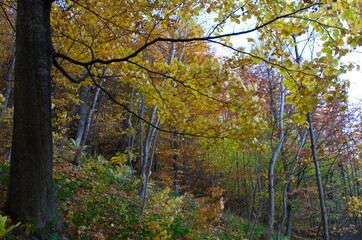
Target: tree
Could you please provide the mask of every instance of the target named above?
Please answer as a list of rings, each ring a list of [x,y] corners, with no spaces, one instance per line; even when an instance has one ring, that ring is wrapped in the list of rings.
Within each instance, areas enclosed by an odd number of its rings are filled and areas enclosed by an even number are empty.
[[[53,56],[53,51],[51,43],[50,18],[51,0],[19,0],[17,7],[16,38],[16,54],[14,96],[14,122],[10,178],[6,206],[6,210],[13,219],[34,223],[38,227],[42,228],[57,220],[52,172],[52,139],[51,116],[51,81],[50,74]]]
[[[322,222],[323,220],[324,239],[329,240],[328,219],[325,200],[325,196],[323,188],[323,183],[322,181],[319,160],[317,154],[315,135],[311,113],[307,113],[307,119],[308,119],[311,144],[312,155],[315,166],[316,176],[317,183],[319,196],[321,212]]]
[[[271,159],[269,165],[268,173],[268,177],[269,183],[268,181],[269,203],[269,215],[268,224],[263,237],[264,239],[268,239],[273,232],[274,221],[275,215],[275,175],[274,177],[275,171],[275,167],[278,156],[282,150],[285,137],[283,122],[284,109],[285,101],[285,92],[284,87],[282,81],[280,84],[280,105],[278,111],[278,115],[273,117],[275,118],[279,128],[278,139],[278,144],[274,147]],[[273,96],[272,91],[271,94],[271,99]],[[273,80],[268,80],[271,81]]]

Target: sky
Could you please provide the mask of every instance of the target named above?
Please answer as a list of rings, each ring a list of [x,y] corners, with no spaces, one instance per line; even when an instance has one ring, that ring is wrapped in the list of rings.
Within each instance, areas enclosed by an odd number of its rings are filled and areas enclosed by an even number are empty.
[[[344,79],[348,79],[351,83],[349,91],[349,102],[353,103],[358,101],[362,101],[362,51],[362,47],[360,47],[353,52],[348,54],[344,59],[349,62],[356,63],[361,67],[359,71],[356,69],[347,73],[340,76]]]

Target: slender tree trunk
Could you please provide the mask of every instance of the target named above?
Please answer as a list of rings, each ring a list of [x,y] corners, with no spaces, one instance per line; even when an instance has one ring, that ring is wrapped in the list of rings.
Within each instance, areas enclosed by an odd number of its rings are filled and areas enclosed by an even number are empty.
[[[147,167],[144,184],[143,189],[142,197],[143,201],[142,209],[142,213],[143,215],[145,210],[147,199],[147,191],[151,175],[151,172],[154,158],[154,154],[155,152],[157,139],[158,131],[157,129],[152,127],[152,136],[150,140],[150,142],[154,142],[152,144],[152,152],[150,158],[149,163],[147,166]],[[161,120],[157,119],[155,125],[157,127],[161,126],[160,125],[160,121]]]
[[[267,240],[273,232],[274,221],[275,217],[275,188],[274,179],[275,181],[274,175],[274,171],[277,158],[282,148],[283,143],[284,139],[284,135],[283,137],[279,142],[275,149],[274,149],[272,157],[270,161],[268,173],[269,179],[268,187],[269,199],[269,213],[268,224],[262,239],[263,239]]]
[[[130,113],[128,120],[129,132],[127,146],[127,158],[130,168],[130,173],[132,181],[134,180],[134,176],[133,157],[133,151],[135,139],[135,130],[132,123],[132,113]],[[132,89],[131,100],[131,104],[130,108],[133,113],[134,105],[134,88]]]
[[[286,232],[290,232],[288,233],[291,234],[291,232],[288,228],[288,226],[291,230],[292,218],[293,217],[289,214],[292,214],[292,207],[291,203],[287,201],[288,199],[289,194],[291,191],[291,187],[290,183],[291,183],[292,176],[294,173],[296,165],[296,163],[299,159],[301,152],[302,149],[304,145],[307,133],[307,131],[304,131],[302,138],[300,142],[298,150],[296,154],[292,168],[291,167],[290,172],[287,176],[287,181],[284,187],[283,192],[283,212],[281,220],[278,227],[277,234],[277,239],[280,239],[280,234],[285,221],[287,218],[287,228]],[[288,170],[285,166],[285,171],[289,171]]]
[[[269,239],[270,235],[273,233],[273,229],[275,216],[275,187],[274,180],[275,180],[274,176],[275,164],[283,145],[285,136],[284,137],[283,118],[284,110],[285,94],[285,90],[283,85],[281,81],[281,97],[279,109],[278,124],[279,122],[279,133],[278,137],[279,141],[273,152],[272,157],[269,164],[268,176],[269,180],[268,188],[269,198],[269,217],[267,227],[263,235],[262,239]]]
[[[10,64],[10,66],[7,71],[7,84],[5,94],[5,99],[3,105],[1,116],[4,117],[5,117],[7,109],[8,109],[9,105],[10,98],[11,94],[12,85],[14,72],[15,72],[15,50],[14,48],[14,53],[9,64]],[[10,147],[8,154],[6,158],[6,161],[9,162],[11,161],[11,153],[12,151]]]
[[[10,66],[8,70],[7,79],[7,84],[5,93],[4,97],[5,99],[3,105],[3,107],[1,115],[4,116],[5,116],[6,112],[7,109],[9,104],[11,93],[12,84],[13,80],[13,75],[15,71],[15,51],[14,49],[14,54],[12,58],[11,59]]]
[[[248,225],[249,223],[249,219],[251,215],[251,211],[254,206],[255,197],[254,192],[255,187],[252,181],[249,178],[249,181],[245,178],[243,181],[244,188],[245,190],[244,195],[244,199],[242,196],[242,201],[244,200],[245,202],[241,213],[240,216],[243,217],[247,216],[248,220]],[[240,202],[240,206],[242,205]],[[246,169],[245,169],[246,171],[248,170]],[[248,183],[248,181],[249,182],[249,186]]]
[[[179,177],[179,173],[180,169],[178,149],[179,149],[179,145],[176,134],[172,134],[172,138],[173,138],[171,145],[172,149],[174,152],[173,157],[172,155],[173,160],[174,178],[174,183],[173,181],[174,189],[175,193],[178,194],[180,191],[180,186],[181,180]],[[171,66],[172,62],[175,57],[176,49],[176,45],[175,43],[171,43],[170,56],[168,60],[168,65]],[[173,88],[177,88],[177,84],[175,81],[173,84]],[[171,128],[176,132],[176,128],[175,127]],[[179,59],[182,59],[182,53],[179,57]]]
[[[156,135],[156,130],[153,126],[149,125],[147,131],[147,135],[143,142],[141,147],[143,152],[143,158],[141,168],[141,182],[142,180],[141,187],[140,196],[143,200],[145,198],[148,182],[148,176],[151,168],[150,168],[149,164],[150,158],[149,158],[151,147],[151,145],[154,139],[155,133]],[[150,122],[154,124],[156,117],[157,108],[155,105],[154,107],[151,115]]]
[[[10,162],[9,163],[11,162],[11,158],[12,148],[10,148],[8,154],[6,158],[6,162]]]
[[[249,202],[246,206],[247,210],[247,214],[248,226],[250,226],[251,219],[253,208],[254,210],[254,206],[256,201],[256,190],[257,188],[256,183],[255,185],[251,179],[250,182],[250,183],[252,190],[251,192],[252,194],[251,200]],[[246,180],[245,182],[245,187],[246,185]]]
[[[172,148],[174,152],[173,157],[174,181],[174,184],[173,182],[175,194],[179,194],[180,192],[180,179],[181,181],[179,174],[179,156],[178,151],[180,147],[179,148],[179,144],[177,140],[177,135],[173,133]]]
[[[138,170],[139,175],[141,176],[142,174],[142,169],[144,157],[143,159],[143,153],[142,144],[144,140],[144,131],[143,126],[144,122],[140,120],[139,121],[139,161],[140,167]],[[144,118],[145,107],[144,104],[144,96],[142,93],[138,104],[138,113],[141,118]]]
[[[78,123],[76,137],[76,143],[79,148],[85,128],[87,115],[87,99],[88,101],[87,94],[88,96],[86,87],[82,85],[79,89],[79,98],[81,102],[80,103],[78,111],[79,118]]]
[[[286,209],[287,213],[286,220],[286,227],[285,234],[288,238],[289,240],[291,237],[293,222],[293,208],[292,204],[287,202]],[[290,200],[294,199],[292,198],[294,197],[290,197]],[[289,184],[288,188],[291,188]]]
[[[10,176],[6,206],[6,211],[12,219],[35,223],[37,227],[42,228],[50,223],[56,223],[56,211],[52,171],[52,159],[53,155],[52,146],[51,111],[51,70],[53,50],[51,43],[50,20],[51,0],[19,0],[17,4],[15,80],[14,85],[14,122]]]
[[[326,208],[325,201],[323,186],[320,169],[318,156],[317,155],[316,142],[315,137],[315,133],[312,120],[311,113],[307,113],[307,118],[309,125],[309,129],[311,144],[312,155],[315,167],[317,184],[318,186],[319,198],[320,202],[321,214],[323,223],[324,233],[324,238],[325,240],[329,240],[328,221],[327,212]]]
[[[291,174],[295,172],[296,164],[296,163],[299,159],[301,152],[302,149],[305,143],[306,138],[307,134],[307,130],[305,130],[302,135],[302,138],[300,142],[298,151],[295,157],[293,167],[292,166],[290,177],[288,177],[288,180],[286,188],[287,194],[286,198],[287,197],[289,196],[289,201],[286,202],[286,215],[287,213],[286,220],[287,220],[285,234],[289,239],[291,236],[293,220],[293,209],[291,201],[292,199],[293,201],[294,197],[293,195],[290,195],[292,188],[290,184],[291,176]],[[281,228],[283,224],[282,222],[281,226]]]
[[[240,214],[239,215],[243,214],[242,213],[242,205],[240,189],[240,180],[239,167],[238,158],[236,154],[236,166],[237,182],[237,198],[239,209]]]
[[[258,192],[257,194],[255,191],[254,197],[255,195],[255,200],[253,204],[255,204],[255,202],[258,194],[260,197],[259,202],[259,206],[257,210],[257,214],[254,214],[253,212],[254,217],[253,224],[252,222],[252,227],[250,232],[248,232],[249,239],[253,239],[252,238],[254,234],[255,228],[263,210],[264,203],[263,185],[261,180],[260,173],[261,172],[260,167],[258,167],[256,168],[256,172],[257,186],[256,185],[255,190],[257,187]],[[257,166],[261,165],[260,164],[259,160],[258,162],[259,156],[258,156],[255,157],[256,165]],[[264,162],[264,158],[260,161]],[[249,226],[250,228],[250,223]]]
[[[82,135],[82,138],[73,160],[73,164],[78,168],[80,167],[81,155],[83,153],[86,142],[89,134],[92,118],[95,110],[99,95],[100,91],[100,88],[98,88],[97,88],[91,105],[86,119],[84,131]],[[103,85],[103,79],[99,84],[100,87]]]

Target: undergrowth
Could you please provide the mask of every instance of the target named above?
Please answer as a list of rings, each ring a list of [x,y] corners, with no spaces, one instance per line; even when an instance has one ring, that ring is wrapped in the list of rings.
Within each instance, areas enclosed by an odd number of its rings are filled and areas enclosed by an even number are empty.
[[[246,225],[240,218],[233,215],[222,213],[223,203],[221,196],[222,191],[218,188],[210,190],[209,196],[197,198],[190,194],[185,194],[177,196],[168,188],[162,187],[154,182],[150,184],[145,212],[141,214],[142,202],[138,195],[138,181],[131,178],[128,166],[120,162],[108,160],[101,156],[93,157],[86,155],[81,169],[75,169],[68,159],[69,151],[56,153],[54,161],[54,179],[56,190],[57,206],[69,239],[93,239],[97,240],[114,239],[152,239],[156,240],[177,239],[246,239],[247,233]],[[9,164],[1,161],[0,166],[1,175],[0,184],[1,189],[6,188]],[[10,233],[6,239],[27,239]],[[262,229],[256,229],[253,239],[262,233]],[[0,198],[2,203],[5,199],[5,191],[1,191]],[[54,235],[44,239],[61,239],[61,237]],[[27,228],[23,224],[20,228]]]

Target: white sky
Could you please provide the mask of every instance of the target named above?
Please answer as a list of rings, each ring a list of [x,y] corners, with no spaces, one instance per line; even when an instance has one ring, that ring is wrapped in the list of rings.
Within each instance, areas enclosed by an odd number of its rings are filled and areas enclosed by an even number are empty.
[[[356,68],[352,71],[347,73],[348,74],[343,74],[341,77],[345,79],[350,79],[351,83],[349,91],[349,101],[352,103],[362,99],[362,70],[361,68],[358,72]],[[357,63],[362,69],[362,47],[358,47],[354,52],[350,53],[345,57],[345,61],[347,62]]]

